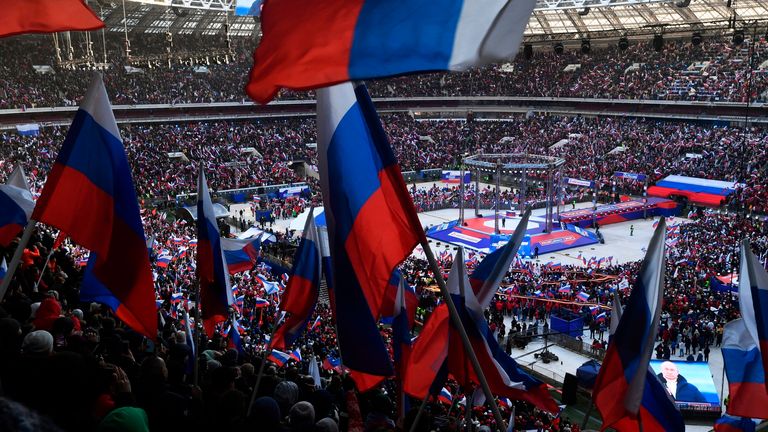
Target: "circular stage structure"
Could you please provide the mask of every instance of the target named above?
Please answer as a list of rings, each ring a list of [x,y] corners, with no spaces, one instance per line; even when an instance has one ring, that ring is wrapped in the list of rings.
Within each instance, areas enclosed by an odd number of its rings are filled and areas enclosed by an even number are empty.
[[[559,202],[556,195],[561,189],[558,184],[562,178],[562,167],[566,162],[564,158],[552,156],[521,153],[495,153],[491,154],[477,154],[464,158],[463,162],[467,169],[474,172],[475,184],[476,191],[479,191],[479,179],[481,173],[492,174],[495,181],[495,192],[494,219],[495,233],[499,234],[500,180],[502,176],[517,178],[519,186],[518,196],[520,201],[518,207],[521,214],[525,211],[528,184],[531,179],[544,180],[546,187],[546,203],[545,232],[552,232],[553,210],[553,202]],[[464,221],[464,205],[463,201],[464,177],[463,172],[460,178],[461,197],[460,214],[460,221]],[[475,193],[475,213],[479,215],[479,193]],[[557,180],[558,186],[553,185]]]

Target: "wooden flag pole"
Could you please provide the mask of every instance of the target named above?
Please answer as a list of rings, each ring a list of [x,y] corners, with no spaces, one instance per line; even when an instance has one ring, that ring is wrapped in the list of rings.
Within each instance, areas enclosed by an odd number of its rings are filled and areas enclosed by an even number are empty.
[[[36,225],[36,221],[31,219],[30,219],[27,224],[7,270],[7,272],[0,286],[0,302],[2,302],[20,261],[22,257],[24,249],[25,249],[30,239]]]

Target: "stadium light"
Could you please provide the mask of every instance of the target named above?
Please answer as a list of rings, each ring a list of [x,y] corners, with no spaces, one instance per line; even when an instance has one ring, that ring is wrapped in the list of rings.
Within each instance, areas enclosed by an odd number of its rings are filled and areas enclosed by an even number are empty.
[[[744,41],[745,36],[744,35],[744,31],[742,30],[735,30],[733,34],[732,39],[733,44],[737,45],[741,45]]]
[[[625,36],[624,36],[620,38],[618,42],[618,47],[620,51],[625,51],[627,48],[628,50],[629,43],[628,38]]]
[[[697,46],[701,44],[702,40],[702,36],[700,32],[694,32],[691,40],[692,45]]]
[[[656,52],[660,52],[663,50],[664,44],[664,40],[663,35],[659,34],[655,34],[657,35],[654,35],[652,44],[654,49]]]

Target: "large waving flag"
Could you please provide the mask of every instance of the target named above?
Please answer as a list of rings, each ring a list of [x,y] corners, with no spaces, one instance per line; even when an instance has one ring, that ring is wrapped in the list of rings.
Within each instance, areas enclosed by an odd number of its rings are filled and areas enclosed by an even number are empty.
[[[272,347],[282,351],[292,345],[305,329],[318,300],[321,274],[321,260],[318,231],[311,210],[304,227],[302,239],[294,257],[294,263],[288,283],[280,304],[280,309],[288,314],[282,326],[277,329],[272,340]]]
[[[639,421],[644,431],[684,431],[682,419],[660,383],[652,379],[653,375],[649,370],[649,364],[658,327],[664,284],[665,246],[666,224],[662,221],[657,228],[650,242],[646,256],[628,302],[619,319],[618,301],[612,319],[618,322],[593,390],[593,400],[603,419],[602,431],[612,426],[618,430],[639,430]]]
[[[764,375],[768,375],[768,337],[768,273],[756,256],[752,253],[748,239],[744,239],[741,248],[741,259],[739,279],[739,302],[741,315],[744,321],[744,326],[754,341],[762,359]]]
[[[346,81],[399,75],[416,71],[460,70],[514,57],[521,43],[523,32],[534,7],[534,0],[406,0],[394,2],[387,0],[330,0],[311,2],[300,0],[271,0],[264,5],[261,18],[263,37],[254,55],[254,64],[246,91],[256,101],[267,104],[281,88],[306,89],[322,87]]]
[[[523,216],[516,228],[513,236],[507,244],[503,247],[486,256],[471,275],[469,280],[473,291],[480,305],[484,309],[488,307],[502,280],[508,271],[511,264],[516,255],[522,241],[525,235],[531,211],[529,209]]]
[[[8,246],[24,227],[27,223],[33,211],[35,205],[22,167],[18,165],[9,177],[4,185],[0,185],[0,245],[4,246]]]
[[[229,274],[234,274],[245,271],[251,270],[258,259],[261,242],[260,237],[245,239],[235,239],[221,238],[221,246],[223,250]]]
[[[213,334],[216,324],[227,320],[230,307],[234,301],[218,228],[203,167],[199,169],[197,211],[198,217],[196,222],[198,234],[197,261],[197,273],[199,281],[201,314],[206,332],[210,338]]]
[[[136,195],[125,151],[100,74],[95,73],[84,100],[76,114],[31,218],[65,231],[73,241],[90,250],[90,254],[81,289],[81,300],[101,302],[110,306],[118,317],[135,330],[151,338],[157,337],[157,317],[152,273]]]
[[[332,263],[331,277],[340,350],[345,365],[354,372],[361,372],[377,376],[391,376],[393,371],[387,350],[380,336],[376,323],[385,291],[394,268],[411,253],[416,244],[425,237],[388,140],[364,86],[354,89],[350,83],[318,90],[318,149],[321,181]]]
[[[472,290],[468,289],[462,294],[460,290],[460,278],[464,279],[464,287],[470,287],[463,258],[463,249],[459,248],[447,281],[449,291],[454,299],[458,312],[493,394],[519,400],[525,400],[541,409],[556,413],[560,410],[548,392],[545,384],[525,373],[513,359],[502,350],[484,318],[483,310]],[[447,358],[448,371],[459,383],[465,386],[479,383],[479,380],[467,356],[458,333],[449,323],[447,307],[443,304],[435,309],[413,347],[405,379],[405,391],[413,397],[424,398],[429,392],[430,387],[434,384],[443,364]]]
[[[768,413],[768,393],[765,386],[765,375],[760,351],[746,326],[745,319],[736,319],[725,325],[723,332],[722,351],[725,370],[728,380],[730,401],[727,407],[727,413],[736,416],[756,418],[765,418]]]
[[[0,37],[8,36],[25,33],[47,33],[74,30],[94,30],[104,27],[104,23],[86,6],[83,0],[8,0],[3,3],[0,15]]]

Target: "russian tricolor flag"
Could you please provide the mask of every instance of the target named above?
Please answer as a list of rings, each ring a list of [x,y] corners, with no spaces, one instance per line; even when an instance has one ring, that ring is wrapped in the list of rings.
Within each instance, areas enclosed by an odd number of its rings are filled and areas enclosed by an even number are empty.
[[[234,274],[245,271],[251,270],[258,259],[261,242],[259,237],[247,239],[235,239],[221,238],[221,245],[223,250],[229,274]]]
[[[739,277],[739,302],[741,315],[744,321],[744,325],[755,343],[762,360],[764,375],[768,375],[768,274],[757,257],[753,253],[750,248],[749,240],[745,239],[742,244],[741,251],[741,261]]]
[[[762,359],[758,347],[747,328],[744,319],[737,319],[726,324],[723,331],[722,350],[724,361],[725,372],[728,378],[730,401],[727,407],[727,413],[736,416],[760,418],[765,416],[768,405],[768,393],[765,386],[765,376]]]
[[[279,350],[273,349],[270,354],[267,358],[267,360],[271,361],[279,367],[283,366],[292,358],[289,354]]]
[[[294,359],[295,361],[300,362],[302,361],[302,358],[301,353],[299,348],[296,348],[289,354],[290,358]]]
[[[172,261],[172,257],[169,252],[170,251],[164,250],[157,258],[157,260],[156,265],[161,268],[167,268],[171,261]]]
[[[201,313],[205,330],[209,337],[213,335],[216,324],[226,321],[228,317],[228,309],[234,302],[229,277],[220,239],[219,230],[216,220],[205,175],[201,164],[199,172],[198,184],[197,221],[198,240],[197,261],[197,272],[200,288]]]
[[[274,335],[272,346],[279,349],[285,349],[293,344],[305,329],[314,309],[318,299],[321,274],[321,257],[319,245],[319,238],[312,209],[308,215],[300,244],[294,256],[294,265],[284,294],[281,300],[280,309],[288,314],[284,324],[278,328]]]
[[[662,222],[656,230],[648,247],[646,256],[626,307],[621,311],[616,295],[611,327],[614,328],[614,319],[618,322],[593,390],[593,400],[603,419],[602,430],[610,427],[620,430],[640,430],[640,422],[644,431],[655,432],[684,431],[685,427],[681,416],[667,392],[649,368],[649,364],[659,323],[664,281],[666,223]]]
[[[581,291],[576,295],[576,299],[581,301],[585,302],[589,299],[590,295],[586,292],[585,291]]]
[[[463,248],[460,247],[452,266],[447,283],[468,336],[493,393],[510,398],[527,401],[542,409],[555,413],[559,411],[556,403],[549,394],[545,384],[524,372],[513,359],[502,350],[484,318],[483,310],[471,289],[461,294],[459,278],[464,278],[464,286],[469,287],[463,256]],[[442,303],[433,312],[413,347],[404,385],[407,393],[416,398],[425,398],[446,359],[449,373],[463,386],[477,385],[479,380],[468,358],[458,332],[449,323],[447,308]]]
[[[72,240],[90,251],[80,295],[82,301],[96,301],[109,305],[118,317],[136,331],[153,339],[157,336],[157,316],[154,304],[155,294],[152,273],[137,199],[126,154],[100,74],[94,72],[94,77],[59,152],[31,218],[55,227],[67,233]]]
[[[345,365],[352,370],[378,376],[390,376],[393,372],[388,353],[377,328],[376,321],[387,286],[394,268],[411,253],[424,234],[398,165],[372,103],[364,86],[353,87],[350,82],[317,91],[318,152],[321,181],[332,263],[330,283],[334,291],[335,314],[338,332],[338,342]]]
[[[19,165],[14,170],[4,185],[0,185],[0,245],[7,246],[13,241],[26,225],[33,211],[35,204],[27,183],[23,168]]]
[[[440,392],[438,396],[439,401],[450,405],[452,402],[452,395],[450,391],[450,390],[445,387],[443,387]]]
[[[487,308],[496,293],[501,282],[509,270],[513,260],[517,256],[517,252],[525,235],[531,212],[527,210],[518,224],[513,236],[507,244],[503,247],[486,256],[470,276],[469,281],[473,291],[479,303],[482,308]]]
[[[534,6],[533,0],[405,0],[394,2],[386,0],[330,0],[311,2],[300,0],[276,0],[266,2],[261,15],[263,38],[254,55],[254,64],[246,90],[251,97],[261,103],[268,103],[282,87],[297,89],[311,89],[347,81],[399,75],[417,71],[461,70],[514,57],[522,41],[523,32]]]

